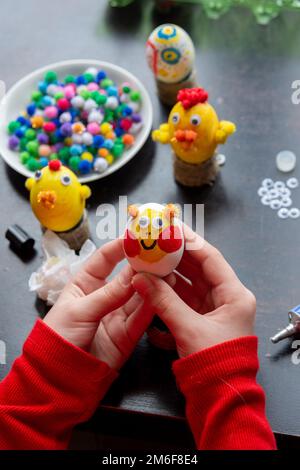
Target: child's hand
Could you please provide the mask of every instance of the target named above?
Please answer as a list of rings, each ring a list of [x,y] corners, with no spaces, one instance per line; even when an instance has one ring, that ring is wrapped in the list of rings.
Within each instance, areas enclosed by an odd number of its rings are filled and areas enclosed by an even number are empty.
[[[106,244],[93,255],[82,270],[76,275],[73,281],[66,286],[55,305],[51,309],[44,319],[45,323],[63,337],[74,345],[89,351],[99,359],[107,363],[117,371],[129,357],[139,339],[152,320],[152,309],[145,306],[143,301],[134,290],[131,284],[133,272],[128,265],[110,282],[105,281],[116,266],[124,257],[122,240],[119,239]]]
[[[255,296],[241,283],[232,269],[218,250],[206,242],[185,225],[184,229],[186,240],[194,240],[194,250],[186,251],[178,268],[177,281],[173,289],[163,280],[150,275],[140,274],[135,275],[133,279],[133,285],[136,290],[154,310],[169,328],[175,339],[179,356],[183,357],[201,350],[238,337],[252,335],[256,308]],[[189,279],[187,282],[182,276]]]

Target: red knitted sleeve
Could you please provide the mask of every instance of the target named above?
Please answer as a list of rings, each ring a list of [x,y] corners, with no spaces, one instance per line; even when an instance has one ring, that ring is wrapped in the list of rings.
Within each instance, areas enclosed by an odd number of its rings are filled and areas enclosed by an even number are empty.
[[[193,433],[198,449],[257,449],[271,450],[276,448],[275,440],[265,414],[265,393],[255,380],[259,365],[257,353],[257,337],[243,337],[214,346],[174,362],[173,369],[179,386],[186,399],[186,410],[187,418]]]
[[[23,353],[14,363],[12,369],[6,378],[0,383],[0,449],[63,449],[67,447],[72,429],[77,424],[88,419],[95,410],[101,399],[117,375],[106,363],[99,361],[89,354],[69,343],[57,334],[42,321],[38,320],[24,345]]]

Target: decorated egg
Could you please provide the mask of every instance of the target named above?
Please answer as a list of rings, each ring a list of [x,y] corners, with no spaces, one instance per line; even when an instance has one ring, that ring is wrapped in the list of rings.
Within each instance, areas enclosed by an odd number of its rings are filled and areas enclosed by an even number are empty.
[[[162,277],[166,276],[172,272],[178,265],[182,257],[184,249],[184,238],[182,224],[178,217],[178,210],[175,205],[169,204],[165,206],[155,203],[148,203],[138,207],[136,206],[129,206],[128,211],[130,217],[127,226],[124,237],[124,250],[126,257],[133,269],[137,272],[147,272]]]
[[[167,83],[176,83],[184,80],[189,76],[192,71],[194,66],[195,52],[193,43],[189,35],[179,26],[172,24],[164,24],[156,28],[151,34],[146,44],[146,55],[148,63],[154,74],[157,80]]]

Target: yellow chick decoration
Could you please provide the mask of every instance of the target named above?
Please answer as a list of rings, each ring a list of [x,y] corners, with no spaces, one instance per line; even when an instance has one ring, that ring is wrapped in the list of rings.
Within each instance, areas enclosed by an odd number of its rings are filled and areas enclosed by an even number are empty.
[[[159,129],[153,131],[152,136],[153,140],[165,144],[170,144],[174,152],[174,167],[175,179],[180,183],[186,186],[199,186],[213,183],[219,170],[219,166],[215,158],[215,152],[219,144],[224,144],[229,136],[235,132],[236,128],[235,124],[229,121],[219,121],[218,117],[214,109],[208,102],[208,93],[202,88],[181,89],[178,94],[177,99],[178,101],[171,111],[167,123],[162,124]]]
[[[80,223],[83,218],[86,199],[91,196],[91,191],[89,187],[85,185],[81,185],[76,176],[71,170],[61,165],[61,161],[53,160],[49,162],[48,166],[36,172],[34,176],[26,180],[25,186],[30,192],[30,201],[34,214],[43,226],[48,229],[59,233],[69,231],[76,227]]]
[[[165,206],[155,203],[149,203],[138,207],[130,205],[128,211],[130,216],[124,238],[124,252],[129,262],[135,271],[140,272],[148,272],[156,275],[160,277],[166,276],[176,268],[180,261],[184,250],[184,241],[182,225],[177,216],[178,208],[171,203]]]

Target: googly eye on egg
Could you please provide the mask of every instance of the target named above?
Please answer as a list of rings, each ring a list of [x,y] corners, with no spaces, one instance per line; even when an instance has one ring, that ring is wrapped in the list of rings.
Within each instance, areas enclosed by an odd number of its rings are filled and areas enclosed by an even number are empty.
[[[198,126],[201,122],[201,117],[199,115],[195,114],[196,115],[192,115],[190,119],[190,123],[194,126]]]
[[[69,175],[62,175],[61,178],[61,183],[65,186],[67,186],[71,184],[71,179]]]
[[[142,229],[145,228],[147,228],[149,226],[150,222],[149,218],[146,216],[142,216],[141,218],[140,216],[139,222],[138,220],[139,225]]]
[[[42,176],[42,172],[39,170],[35,172],[34,178],[37,182],[38,181],[40,180]]]
[[[158,230],[162,228],[163,224],[163,221],[161,217],[155,217],[152,221],[152,226],[156,229]]]
[[[179,113],[173,113],[173,116],[172,114],[171,118],[173,124],[178,124],[180,120],[180,116]]]

